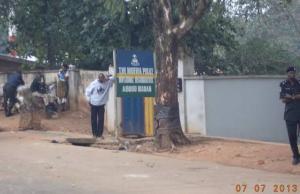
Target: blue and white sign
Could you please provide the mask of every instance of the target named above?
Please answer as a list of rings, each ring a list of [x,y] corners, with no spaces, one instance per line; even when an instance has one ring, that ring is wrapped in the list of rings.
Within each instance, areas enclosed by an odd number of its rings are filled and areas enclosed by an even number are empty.
[[[133,96],[154,97],[155,95],[155,73],[154,56],[151,51],[144,51],[122,50],[117,50],[115,53],[115,57],[117,77],[117,97],[128,96]]]

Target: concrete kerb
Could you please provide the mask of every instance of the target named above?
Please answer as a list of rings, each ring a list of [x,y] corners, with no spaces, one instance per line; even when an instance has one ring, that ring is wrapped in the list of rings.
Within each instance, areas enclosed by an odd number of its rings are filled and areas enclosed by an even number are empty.
[[[73,144],[66,139],[70,138],[74,139],[84,144],[84,142],[81,142],[87,140],[86,144],[90,144],[89,147],[93,147],[112,150],[122,150],[136,152],[147,150],[145,151],[149,152],[153,152],[157,151],[154,145],[155,140],[154,137],[137,138],[115,137],[111,135],[107,135],[103,138],[105,139],[97,138],[93,143],[89,143],[93,138],[87,135],[68,133],[59,132],[60,137],[56,137],[52,139],[52,143]],[[199,134],[185,134],[191,140],[193,145],[200,143],[204,141],[223,141],[227,142],[250,143],[254,144],[277,145],[287,145],[283,143],[279,143],[260,141],[250,140],[231,138],[217,137],[207,136],[203,136]],[[144,148],[148,146],[148,149]],[[49,132],[52,133],[54,132]]]
[[[72,133],[56,132],[39,131],[39,133],[37,134],[50,135],[50,137],[46,137],[44,140],[48,141],[52,143],[64,144],[81,146],[98,148],[105,149],[114,150],[118,150],[134,152],[138,152],[141,150],[141,146],[143,145],[147,145],[151,144],[152,145],[154,141],[154,138],[150,137],[148,137],[136,139],[121,137],[117,138],[111,135],[105,135],[104,138],[94,138],[89,135],[77,134]],[[152,146],[148,146],[151,147],[152,150]],[[145,150],[145,148],[142,149]],[[32,132],[35,133],[37,132]]]
[[[204,136],[200,134],[185,134],[189,139],[197,141],[200,141],[204,139],[214,140],[219,141],[223,141],[243,143],[263,144],[268,145],[288,145],[284,143],[270,142],[265,141],[251,140],[245,139],[231,138],[227,137],[209,136]]]

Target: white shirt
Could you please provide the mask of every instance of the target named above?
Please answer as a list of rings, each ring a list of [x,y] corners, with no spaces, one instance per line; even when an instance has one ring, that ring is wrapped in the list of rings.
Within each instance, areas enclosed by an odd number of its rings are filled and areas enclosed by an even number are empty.
[[[114,77],[110,77],[108,81],[102,83],[97,79],[90,83],[90,84],[86,89],[85,94],[87,99],[91,105],[98,106],[104,105],[107,103],[109,96],[109,90],[112,86],[114,81]]]

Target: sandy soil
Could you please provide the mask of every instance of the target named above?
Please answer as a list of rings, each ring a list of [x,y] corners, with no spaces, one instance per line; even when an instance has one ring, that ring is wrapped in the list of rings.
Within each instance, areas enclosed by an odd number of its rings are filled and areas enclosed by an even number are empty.
[[[193,145],[178,148],[172,153],[168,152],[160,153],[159,155],[181,159],[186,160],[191,160],[193,161],[198,160],[213,161],[218,163],[232,166],[236,166],[254,169],[266,170],[267,171],[285,173],[296,174],[300,174],[300,165],[295,166],[291,165],[291,153],[289,145],[258,142],[237,141],[233,140],[229,140],[210,138],[205,138],[197,138],[193,141]]]
[[[90,129],[90,117],[87,113],[81,112],[71,112],[67,111],[69,112],[64,112],[60,113],[58,118],[50,119],[43,119],[42,122],[42,129],[45,130],[54,131],[73,132],[85,134],[91,134]],[[9,130],[13,131],[18,130],[19,122],[19,115],[17,114],[11,117],[6,118],[3,113],[4,112],[0,111],[0,130]]]
[[[42,125],[43,129],[52,131],[56,131],[73,132],[85,134],[91,134],[90,117],[87,113],[79,112],[80,111],[76,112],[67,112],[61,113],[59,117],[55,119],[45,119],[42,121]]]
[[[294,166],[291,165],[291,153],[289,145],[258,142],[253,142],[219,139],[195,136],[191,137],[193,144],[189,146],[181,147],[172,152],[152,153],[154,154],[169,157],[185,160],[191,160],[195,161],[200,160],[210,161],[231,166],[236,166],[254,169],[266,170],[267,171],[294,174],[300,174],[300,165]],[[90,129],[90,118],[88,114],[81,112],[64,112],[56,119],[43,120],[42,125],[44,130],[58,131],[82,133],[83,134],[91,134]],[[18,130],[18,126],[19,116],[17,115],[8,118],[4,117],[3,112],[0,111],[0,132],[4,130]]]

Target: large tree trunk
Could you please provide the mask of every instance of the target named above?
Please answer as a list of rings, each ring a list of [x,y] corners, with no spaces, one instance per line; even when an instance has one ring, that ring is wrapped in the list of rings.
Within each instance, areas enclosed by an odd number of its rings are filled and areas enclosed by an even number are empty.
[[[177,22],[178,18],[173,18],[175,10],[171,7],[175,5],[175,1],[167,0],[153,0],[153,22],[155,41],[156,62],[158,75],[157,78],[157,91],[155,112],[156,132],[156,139],[160,148],[169,148],[175,145],[182,145],[190,143],[190,142],[185,136],[182,131],[179,114],[179,107],[177,89],[178,55],[178,42],[183,38],[186,33],[190,31],[197,21],[204,15],[205,11],[208,7],[208,4],[213,0],[198,0],[189,8],[193,8],[193,12],[186,7],[192,2],[188,1],[183,1],[177,5],[181,6],[180,20]]]
[[[176,84],[178,69],[178,52],[177,41],[175,37],[169,36],[162,36],[160,44],[156,45],[155,49],[157,60],[157,69],[158,73],[157,80],[157,91],[155,111],[156,133],[156,138],[158,145],[162,148],[169,148],[175,145],[181,145],[188,144],[189,140],[185,136],[182,131],[180,120],[179,109],[178,97]]]
[[[157,72],[157,90],[155,112],[156,141],[160,149],[161,148],[170,148],[176,145],[182,145],[190,143],[190,142],[185,136],[182,130],[180,121],[179,110],[178,95],[177,91],[178,57],[178,42],[177,38],[174,34],[170,33],[165,33],[168,31],[167,26],[164,22],[160,17],[162,13],[158,11],[160,9],[156,7],[158,12],[154,12],[154,16],[155,18],[154,22],[155,46],[156,60]]]

